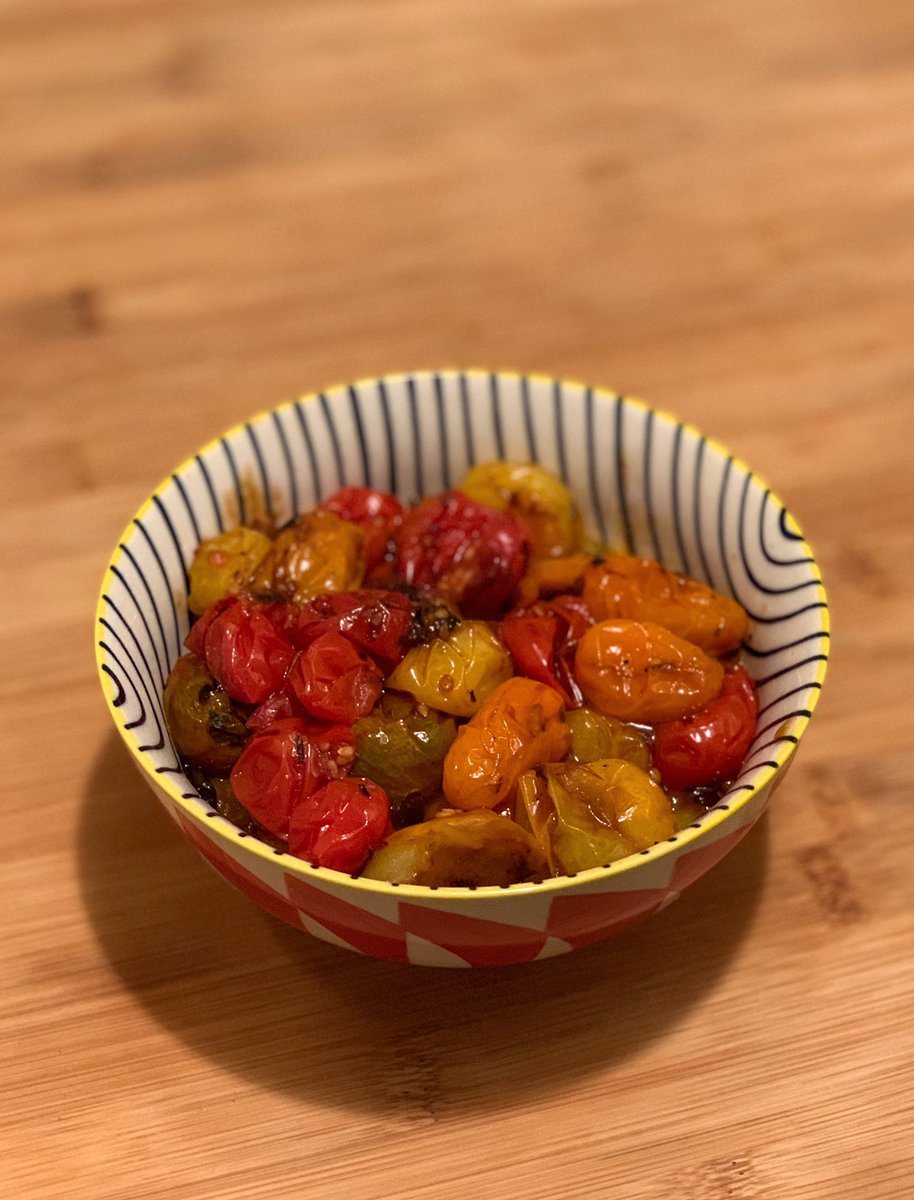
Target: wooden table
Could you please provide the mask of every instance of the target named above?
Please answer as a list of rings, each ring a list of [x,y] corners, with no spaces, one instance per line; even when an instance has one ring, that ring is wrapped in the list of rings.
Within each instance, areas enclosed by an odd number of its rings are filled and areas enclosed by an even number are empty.
[[[604,1197],[632,1200],[893,1200],[914,1194],[914,1001],[912,997],[914,745],[911,734],[914,387],[914,9],[903,0],[200,0],[6,0],[0,6],[0,483],[2,498],[3,889],[0,1192],[27,1200],[327,1198],[419,1200]],[[270,920],[201,865],[136,777],[105,713],[92,662],[91,621],[105,558],[140,499],[185,453],[232,422],[301,391],[389,369],[482,364],[573,376],[646,396],[719,437],[773,483],[801,519],[821,560],[833,602],[834,660],[821,708],[771,815],[722,866],[640,930],[566,958],[499,972],[438,972],[360,960]]]

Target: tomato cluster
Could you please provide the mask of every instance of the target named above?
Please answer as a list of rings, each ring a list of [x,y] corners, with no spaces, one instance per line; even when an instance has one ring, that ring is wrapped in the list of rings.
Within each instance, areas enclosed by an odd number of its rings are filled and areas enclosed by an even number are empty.
[[[472,469],[457,489],[406,508],[393,496],[363,487],[347,487],[282,529],[240,527],[201,542],[191,566],[189,604],[196,617],[164,692],[166,722],[189,775],[225,816],[266,840],[319,866],[378,879],[437,886],[504,885],[599,866],[652,845],[693,820],[736,774],[755,733],[756,704],[753,684],[735,657],[749,626],[741,606],[695,580],[629,554],[606,553],[587,539],[571,493],[554,475],[533,464],[495,462]]]

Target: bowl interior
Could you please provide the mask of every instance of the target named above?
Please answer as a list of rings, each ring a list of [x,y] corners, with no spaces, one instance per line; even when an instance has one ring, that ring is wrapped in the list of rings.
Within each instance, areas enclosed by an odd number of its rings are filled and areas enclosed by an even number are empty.
[[[828,628],[827,603],[816,563],[796,523],[766,485],[724,448],[677,420],[635,401],[574,383],[500,373],[446,371],[393,376],[330,390],[280,407],[231,430],[191,457],[157,488],[126,529],[106,571],[97,616],[97,664],[113,719],[141,768],[196,820],[209,810],[184,775],[164,725],[161,698],[168,672],[180,654],[189,623],[187,607],[188,568],[198,541],[266,510],[281,522],[348,484],[364,484],[394,492],[407,502],[455,486],[470,465],[496,458],[534,460],[555,471],[571,486],[589,529],[607,544],[661,560],[668,567],[684,570],[743,603],[753,623],[743,660],[759,687],[759,727],[742,772],[719,807],[731,810],[769,782],[788,759],[811,715],[826,671]]]

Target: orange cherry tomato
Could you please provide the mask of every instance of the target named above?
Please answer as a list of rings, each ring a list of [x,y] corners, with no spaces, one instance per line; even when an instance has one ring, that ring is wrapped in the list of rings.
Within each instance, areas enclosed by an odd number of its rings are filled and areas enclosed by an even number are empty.
[[[443,792],[448,804],[457,809],[493,808],[512,797],[519,775],[539,763],[556,762],[564,757],[570,745],[570,732],[563,718],[564,704],[560,693],[546,684],[515,676],[496,688],[473,718],[461,728],[444,761]]]
[[[623,619],[598,622],[583,635],[575,654],[575,673],[586,700],[600,712],[627,721],[650,723],[673,720],[697,712],[718,695],[723,681],[724,670],[721,664],[696,646],[657,624]]]
[[[656,562],[627,555],[613,555],[600,564],[589,565],[584,572],[583,598],[597,620],[623,618],[661,625],[679,637],[698,645],[709,654],[718,657],[735,651],[748,632],[749,622],[745,610],[735,601],[716,592],[708,586],[686,575],[669,571]]]
[[[363,529],[342,519],[334,512],[320,509],[297,518],[295,523],[280,532],[249,578],[247,586],[251,592],[303,604],[326,592],[357,590],[361,585],[365,570]]]

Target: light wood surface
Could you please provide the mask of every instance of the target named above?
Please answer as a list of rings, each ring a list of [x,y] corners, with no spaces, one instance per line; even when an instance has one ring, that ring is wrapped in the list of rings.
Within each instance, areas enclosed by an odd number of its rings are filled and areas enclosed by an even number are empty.
[[[594,1197],[634,1200],[893,1200],[914,1194],[912,589],[914,397],[914,8],[906,0],[17,0],[0,2],[0,321],[3,821],[0,1052],[0,1193],[29,1200],[241,1200],[269,1197],[423,1200]],[[800,518],[821,560],[833,604],[834,657],[823,700],[792,772],[763,824],[713,873],[643,928],[568,958],[500,972],[432,972],[363,960],[306,938],[264,916],[202,865],[156,806],[115,738],[94,676],[90,624],[105,559],[135,505],[184,454],[232,422],[302,391],[389,369],[494,365],[575,377],[642,395],[713,433],[766,477]]]

